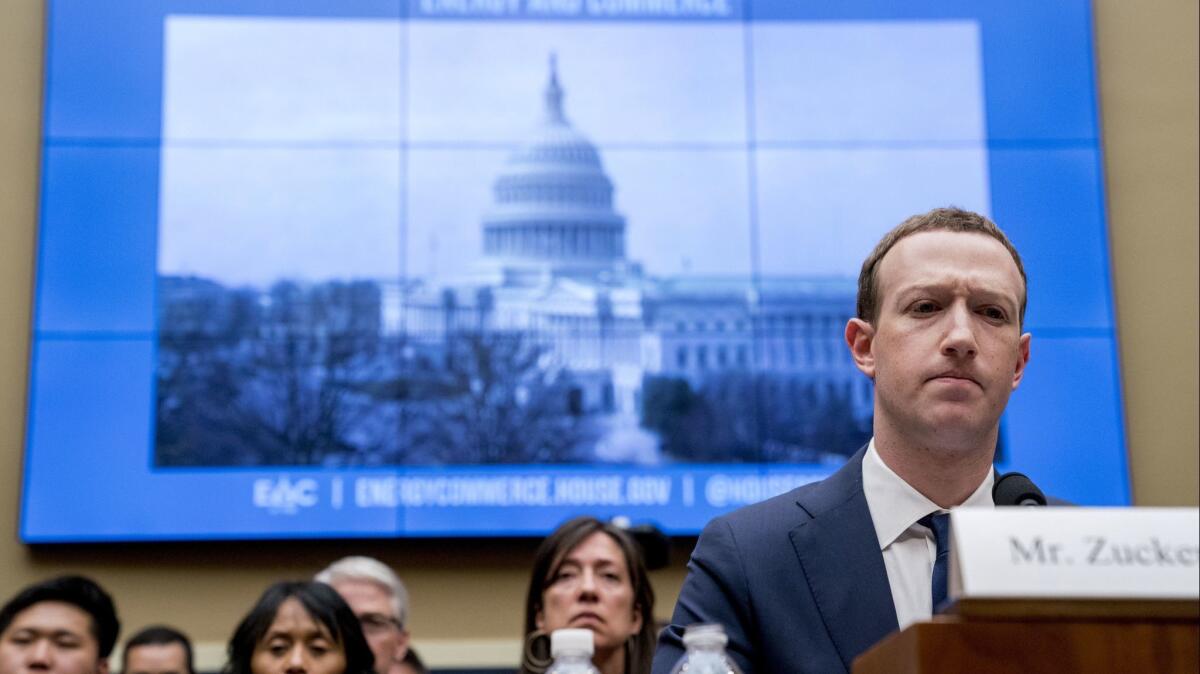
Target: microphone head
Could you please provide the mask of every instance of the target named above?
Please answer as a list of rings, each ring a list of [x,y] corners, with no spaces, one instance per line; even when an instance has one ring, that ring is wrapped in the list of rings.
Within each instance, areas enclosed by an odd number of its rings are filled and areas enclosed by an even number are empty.
[[[1035,505],[1045,506],[1047,502],[1043,493],[1027,476],[1018,472],[1009,472],[996,479],[993,489],[993,500],[996,506]]]

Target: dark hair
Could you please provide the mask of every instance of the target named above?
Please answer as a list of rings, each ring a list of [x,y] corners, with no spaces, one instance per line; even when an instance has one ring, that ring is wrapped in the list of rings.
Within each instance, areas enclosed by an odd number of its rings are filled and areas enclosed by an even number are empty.
[[[641,617],[641,628],[626,645],[626,674],[649,674],[655,646],[654,596],[640,548],[627,532],[621,528],[589,516],[583,516],[569,520],[561,525],[542,542],[536,552],[525,606],[525,632],[527,639],[537,631],[537,615],[543,608],[543,595],[567,555],[593,534],[601,532],[609,536],[617,545],[624,555],[634,596],[634,607]],[[537,674],[540,670],[530,662],[530,651],[527,645],[522,661],[520,672],[524,674]]]
[[[426,666],[413,647],[409,646],[403,659],[402,662],[407,665],[417,674],[428,674],[429,670]]]
[[[931,231],[943,231],[984,234],[997,240],[1007,249],[1015,263],[1022,280],[1020,303],[1020,322],[1022,326],[1026,308],[1027,279],[1021,258],[1015,247],[1001,229],[993,222],[983,215],[951,206],[944,208],[936,208],[926,213],[911,216],[884,235],[863,263],[859,276],[856,312],[859,319],[874,324],[878,318],[880,308],[877,273],[879,264],[887,253],[901,240],[916,233]]]
[[[63,602],[76,607],[89,615],[91,619],[90,631],[98,646],[98,656],[105,659],[111,654],[119,633],[120,625],[112,598],[97,583],[83,576],[61,576],[28,586],[8,601],[0,611],[0,634],[7,630],[17,614],[36,604],[49,601]]]
[[[180,644],[185,654],[186,674],[195,674],[193,662],[193,647],[187,636],[178,630],[165,625],[153,625],[144,628],[131,637],[125,642],[122,659],[122,673],[128,673],[129,652],[138,646]]]
[[[326,584],[314,581],[285,581],[274,584],[267,588],[236,628],[228,643],[228,662],[223,671],[227,674],[251,674],[251,662],[256,646],[264,639],[282,604],[291,597],[297,599],[309,615],[328,630],[333,640],[343,648],[346,662],[345,674],[373,674],[373,655],[365,639],[358,619],[340,595]]]

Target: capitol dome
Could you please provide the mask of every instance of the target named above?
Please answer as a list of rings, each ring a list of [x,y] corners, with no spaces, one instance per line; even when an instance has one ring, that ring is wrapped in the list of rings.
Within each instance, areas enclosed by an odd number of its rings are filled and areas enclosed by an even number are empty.
[[[543,277],[547,274],[594,276],[613,269],[625,258],[625,218],[613,210],[613,184],[604,171],[598,151],[586,137],[571,126],[563,112],[563,91],[558,80],[555,58],[551,55],[549,78],[544,94],[544,116],[528,142],[511,154],[493,185],[493,203],[483,220],[485,257],[504,270],[505,277],[511,281]]]

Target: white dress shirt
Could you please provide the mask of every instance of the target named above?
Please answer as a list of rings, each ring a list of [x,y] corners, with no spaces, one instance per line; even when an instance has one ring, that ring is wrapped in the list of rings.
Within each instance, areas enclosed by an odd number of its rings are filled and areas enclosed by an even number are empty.
[[[936,544],[931,530],[916,522],[929,513],[946,512],[908,484],[886,465],[877,452],[873,437],[862,462],[863,488],[882,554],[900,629],[912,623],[930,618],[932,613],[932,571],[936,556]],[[960,507],[994,507],[992,496],[994,472],[988,471],[983,481]]]

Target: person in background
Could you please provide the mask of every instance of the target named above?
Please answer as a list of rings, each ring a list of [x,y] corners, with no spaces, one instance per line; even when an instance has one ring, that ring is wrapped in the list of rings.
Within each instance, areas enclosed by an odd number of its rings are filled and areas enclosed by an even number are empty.
[[[268,587],[237,627],[228,644],[228,662],[224,670],[225,674],[373,674],[373,657],[357,618],[343,599],[329,586],[319,582],[285,581]]]
[[[361,623],[362,629],[374,655],[376,674],[401,674],[400,666],[405,660],[409,649],[408,614],[408,594],[402,581],[388,566],[373,558],[361,556],[349,556],[335,562],[315,576],[315,580],[331,586],[349,605]]]
[[[857,315],[846,322],[845,340],[856,367],[874,382],[873,439],[830,477],[712,520],[698,539],[670,626],[662,631],[652,671],[667,674],[684,652],[681,636],[687,624],[721,623],[729,638],[727,650],[745,674],[849,672],[854,658],[895,630],[928,617],[945,596],[943,551],[948,542],[947,511],[957,506],[993,507],[994,460],[1001,414],[1021,381],[1030,356],[1030,335],[1023,330],[1027,293],[1025,272],[1018,252],[1006,236],[988,217],[955,208],[940,208],[908,218],[885,235],[863,262],[858,282]]]
[[[175,629],[161,624],[144,628],[125,642],[122,660],[122,674],[194,674],[192,644],[186,635]]]
[[[0,674],[109,674],[108,660],[118,637],[120,625],[112,599],[100,586],[90,579],[79,576],[64,576],[51,579],[26,587],[0,608]]]
[[[591,517],[580,517],[565,522],[545,539],[536,552],[525,608],[525,645],[520,673],[539,674],[549,666],[548,634],[560,628],[587,628],[594,633],[593,663],[602,674],[648,674],[655,644],[654,597],[640,548],[624,530]]]

